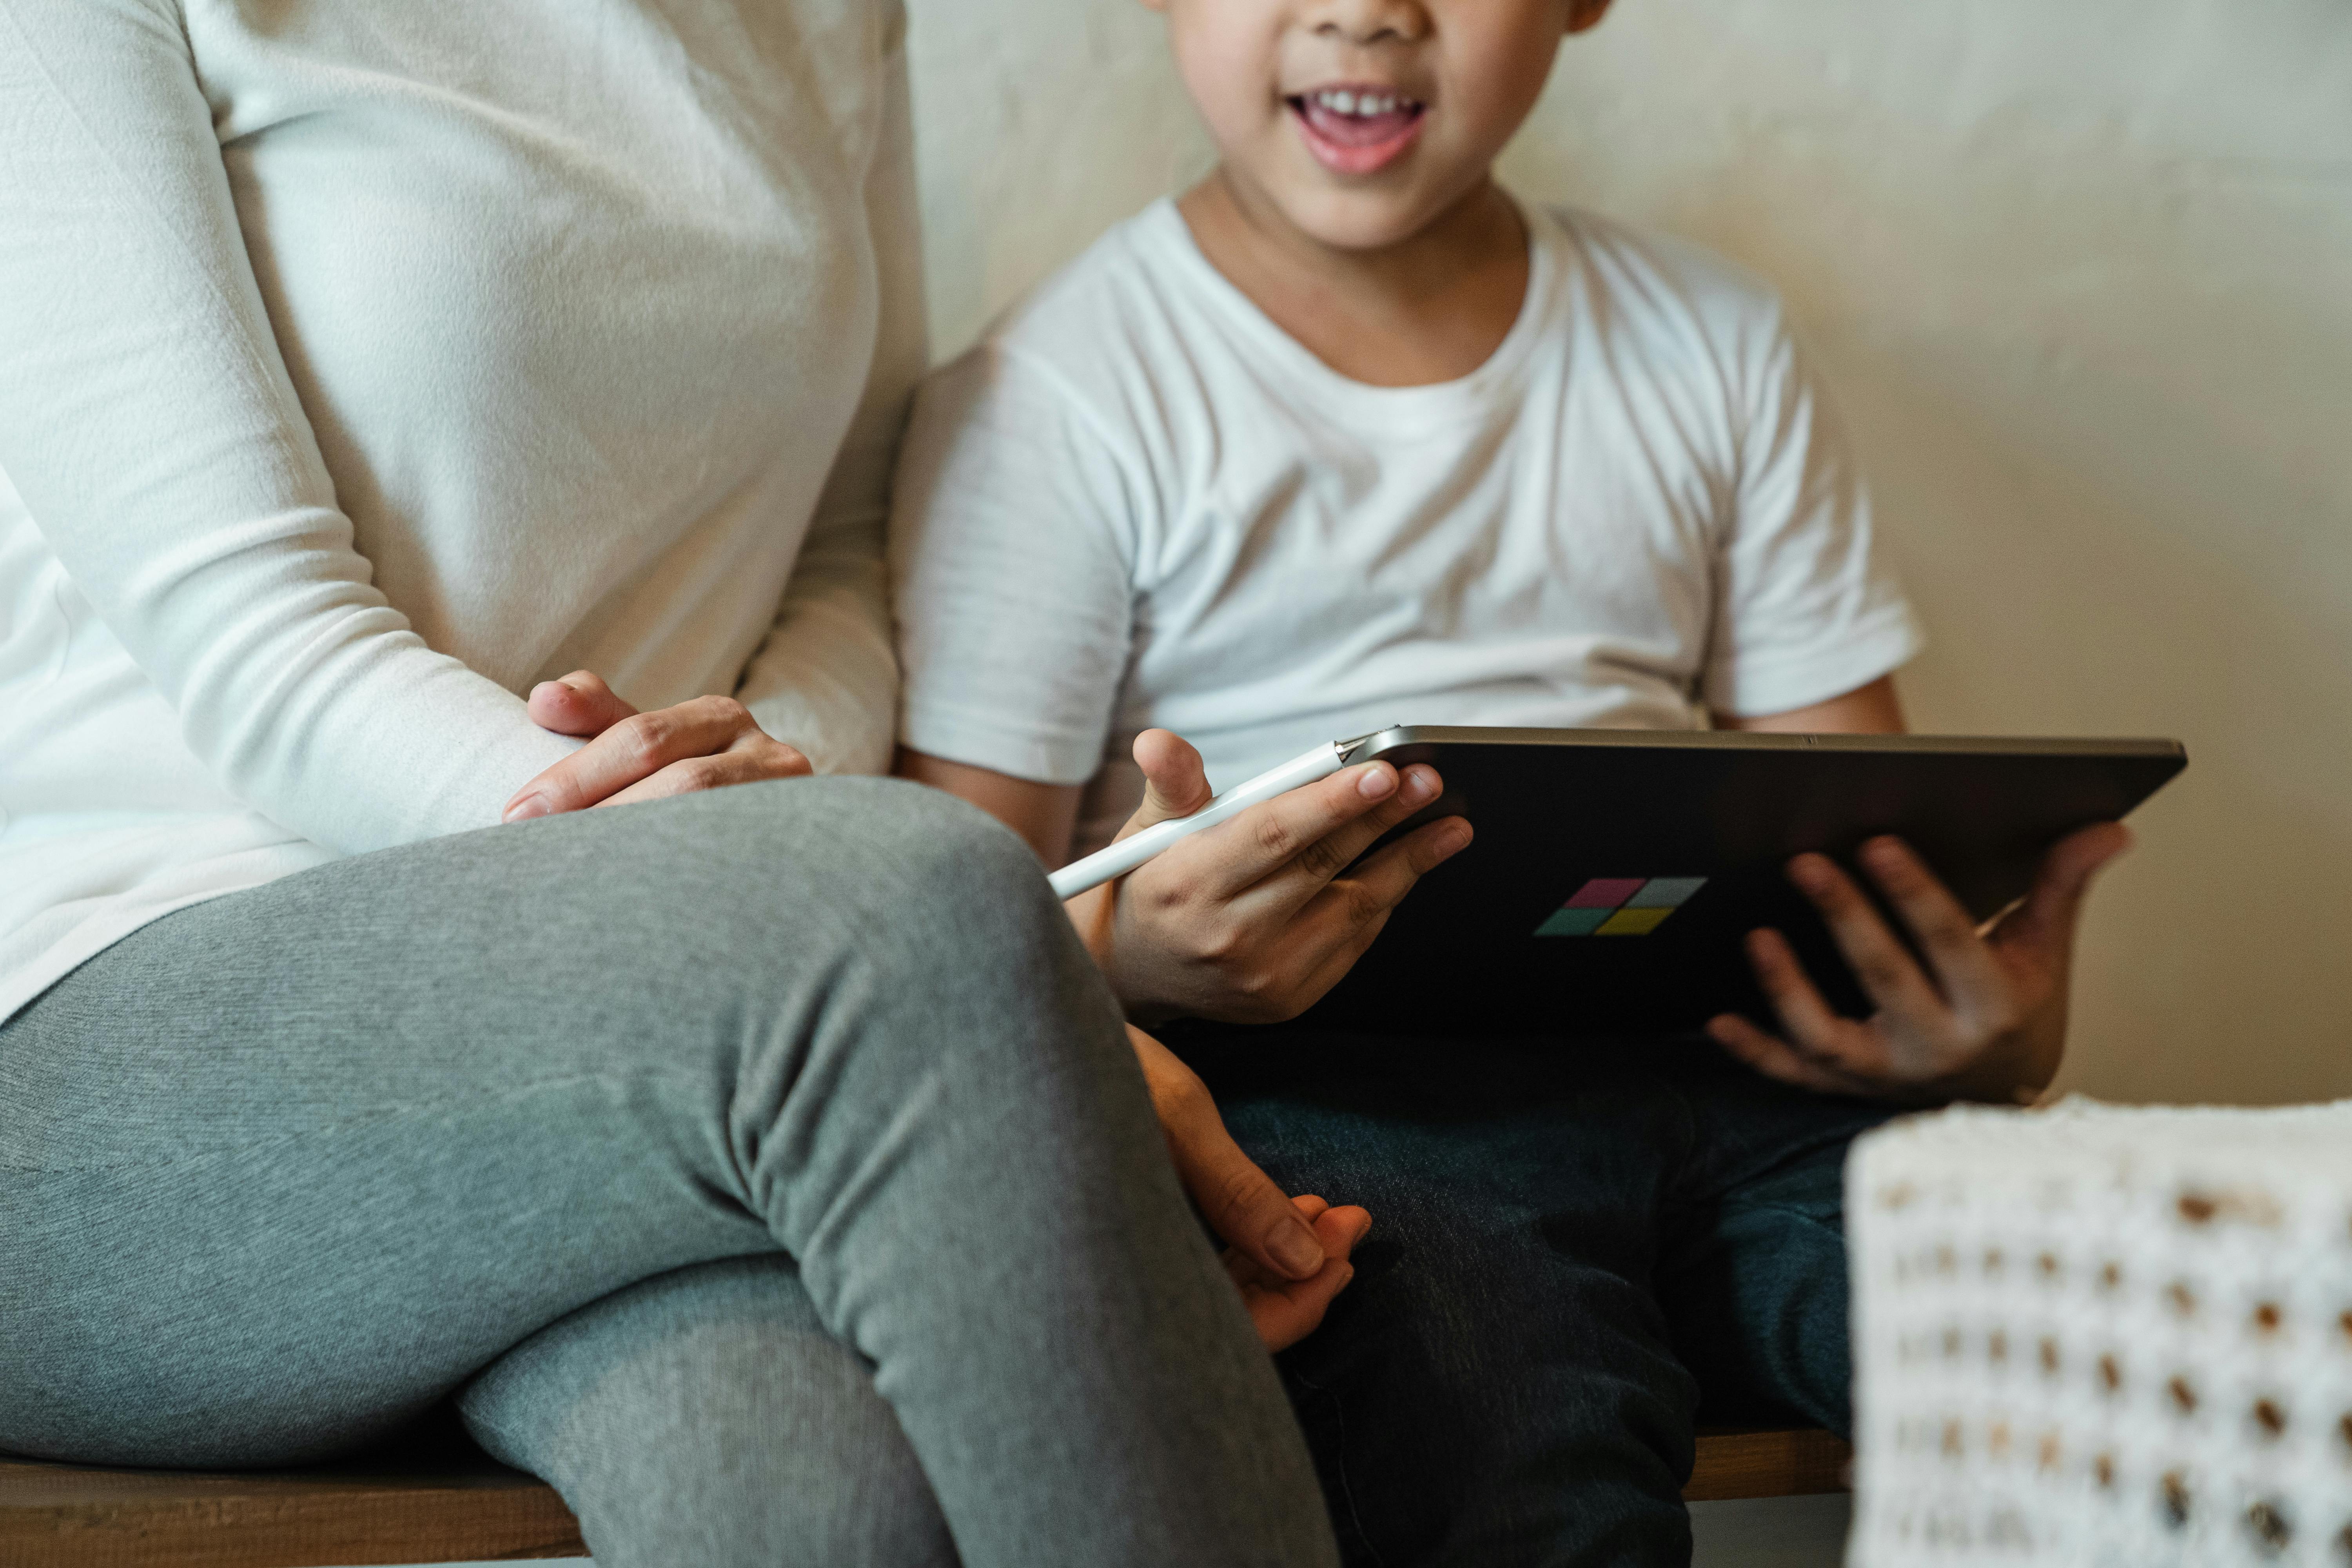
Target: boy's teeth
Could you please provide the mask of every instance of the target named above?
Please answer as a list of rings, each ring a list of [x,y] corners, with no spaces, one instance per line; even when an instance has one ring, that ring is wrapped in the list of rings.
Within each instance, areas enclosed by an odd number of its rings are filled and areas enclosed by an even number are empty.
[[[1394,113],[1407,101],[1393,93],[1357,93],[1348,90],[1327,90],[1313,94],[1313,101],[1320,108],[1328,111],[1349,116],[1372,116]]]

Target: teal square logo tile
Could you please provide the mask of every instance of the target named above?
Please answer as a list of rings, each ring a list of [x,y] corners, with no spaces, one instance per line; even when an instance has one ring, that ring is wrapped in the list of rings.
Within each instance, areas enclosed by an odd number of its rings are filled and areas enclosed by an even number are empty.
[[[1578,937],[1591,935],[1616,911],[1608,908],[1564,908],[1555,911],[1532,934],[1540,937]]]

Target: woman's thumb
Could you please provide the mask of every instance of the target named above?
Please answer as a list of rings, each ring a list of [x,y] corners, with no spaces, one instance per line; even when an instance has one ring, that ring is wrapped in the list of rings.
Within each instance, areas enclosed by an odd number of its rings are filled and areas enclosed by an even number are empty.
[[[1178,1159],[1181,1175],[1212,1227],[1220,1237],[1276,1278],[1302,1280],[1314,1277],[1323,1267],[1328,1256],[1314,1229],[1288,1195],[1254,1163],[1219,1123],[1192,1129]]]
[[[533,687],[527,702],[530,718],[542,728],[567,736],[593,738],[639,710],[617,696],[599,676],[583,669]]]

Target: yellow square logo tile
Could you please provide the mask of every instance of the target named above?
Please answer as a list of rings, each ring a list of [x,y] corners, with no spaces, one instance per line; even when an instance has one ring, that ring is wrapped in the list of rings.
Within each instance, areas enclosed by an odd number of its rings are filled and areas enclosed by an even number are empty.
[[[1650,934],[1676,911],[1672,908],[1629,908],[1621,909],[1597,928],[1593,934],[1597,936],[1639,936]]]

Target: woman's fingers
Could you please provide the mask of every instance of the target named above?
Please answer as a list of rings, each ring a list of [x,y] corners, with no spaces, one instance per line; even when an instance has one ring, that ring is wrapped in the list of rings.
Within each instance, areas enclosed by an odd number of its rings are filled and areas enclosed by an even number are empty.
[[[1129,1025],[1128,1032],[1181,1180],[1215,1232],[1230,1244],[1223,1259],[1264,1344],[1276,1352],[1297,1342],[1318,1326],[1330,1302],[1354,1276],[1348,1255],[1370,1227],[1370,1215],[1359,1206],[1332,1207],[1317,1195],[1287,1196],[1243,1152],[1228,1133],[1204,1085],[1192,1069],[1150,1034]]]
[[[677,762],[715,755],[749,735],[760,733],[740,702],[715,695],[628,717],[611,726],[576,752],[539,774],[508,804],[503,820],[510,821],[583,809],[604,801]]]
[[[1327,1258],[1315,1229],[1287,1195],[1251,1161],[1228,1133],[1208,1091],[1192,1070],[1148,1034],[1129,1025],[1129,1040],[1141,1066],[1180,1179],[1217,1236],[1273,1278],[1293,1281],[1311,1279],[1323,1268]]]
[[[608,685],[593,671],[580,670],[534,686],[527,700],[527,710],[534,722],[553,732],[584,738],[599,735],[614,724],[639,711],[611,690]]]
[[[813,775],[813,764],[796,749],[761,735],[717,755],[690,758],[667,765],[656,773],[596,803],[598,807],[632,804],[751,783]]]
[[[1361,1208],[1352,1206],[1319,1211],[1313,1223],[1328,1258],[1320,1271],[1307,1280],[1291,1280],[1269,1276],[1239,1251],[1228,1249],[1224,1264],[1241,1293],[1261,1340],[1270,1351],[1282,1351],[1318,1328],[1332,1300],[1349,1284],[1355,1272],[1349,1253],[1370,1228],[1370,1215]],[[1293,1200],[1305,1215],[1307,1199]]]

